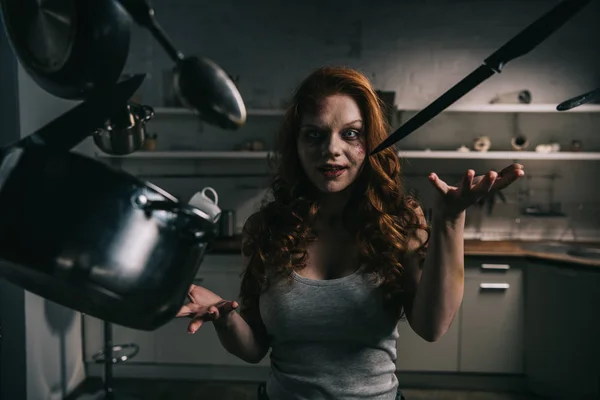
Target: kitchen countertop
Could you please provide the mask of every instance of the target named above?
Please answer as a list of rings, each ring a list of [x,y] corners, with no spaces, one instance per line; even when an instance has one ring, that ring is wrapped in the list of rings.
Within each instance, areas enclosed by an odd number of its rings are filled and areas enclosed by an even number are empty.
[[[526,244],[558,243],[551,241],[513,241],[509,240],[495,241],[465,240],[465,256],[487,256],[510,257],[528,257],[543,260],[574,264],[579,266],[600,268],[600,259],[590,259],[561,254],[528,250]],[[235,236],[231,238],[218,239],[213,242],[209,251],[210,254],[240,254],[241,250],[241,236]],[[591,243],[561,242],[565,245],[582,246],[600,248],[600,243]]]

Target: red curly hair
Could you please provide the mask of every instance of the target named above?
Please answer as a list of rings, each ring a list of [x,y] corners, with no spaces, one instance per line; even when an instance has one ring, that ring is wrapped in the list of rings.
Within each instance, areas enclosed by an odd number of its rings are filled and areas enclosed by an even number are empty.
[[[297,146],[297,139],[303,114],[314,112],[319,100],[330,95],[343,94],[352,97],[359,107],[364,121],[366,155],[388,136],[389,126],[383,112],[383,104],[367,78],[356,70],[344,67],[324,67],[316,70],[303,81],[295,93],[278,134],[275,154],[276,172],[271,185],[273,198],[248,220],[244,228],[243,254],[251,259],[243,272],[240,296],[241,310],[256,309],[260,294],[269,287],[269,276],[289,277],[292,270],[300,270],[306,266],[307,257],[306,246],[317,238],[313,228],[319,208],[315,188],[306,175],[300,163]],[[343,211],[346,227],[356,239],[365,273],[374,273],[380,280],[386,303],[398,318],[402,318],[403,269],[402,260],[407,251],[408,242],[417,229],[424,229],[429,234],[428,227],[422,224],[417,212],[419,208],[415,199],[405,193],[402,182],[400,162],[394,149],[390,148],[366,158],[363,169],[353,186],[349,202]],[[418,252],[422,257],[424,250],[424,244]]]

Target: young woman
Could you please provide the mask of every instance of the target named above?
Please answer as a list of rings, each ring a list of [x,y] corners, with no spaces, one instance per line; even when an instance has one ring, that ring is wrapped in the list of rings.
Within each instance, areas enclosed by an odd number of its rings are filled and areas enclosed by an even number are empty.
[[[463,233],[466,209],[492,190],[501,190],[525,174],[521,165],[511,165],[499,173],[492,172],[476,177],[470,169],[457,187],[450,186],[432,172],[427,178],[438,191],[430,228],[417,201],[406,194],[401,180],[399,159],[392,147],[370,157],[369,152],[387,137],[389,131],[377,96],[366,77],[353,69],[328,67],[316,70],[300,85],[286,114],[276,150],[279,163],[272,185],[273,198],[245,223],[242,247],[244,268],[238,314],[238,303],[198,286],[191,286],[188,303],[177,316],[193,318],[188,330],[193,333],[206,321],[212,321],[226,351],[250,363],[258,363],[271,348],[271,374],[266,386],[267,398],[274,400],[362,399],[389,400],[400,398],[395,370],[398,319],[405,315],[412,329],[426,341],[434,342],[448,330],[462,301],[464,274]]]

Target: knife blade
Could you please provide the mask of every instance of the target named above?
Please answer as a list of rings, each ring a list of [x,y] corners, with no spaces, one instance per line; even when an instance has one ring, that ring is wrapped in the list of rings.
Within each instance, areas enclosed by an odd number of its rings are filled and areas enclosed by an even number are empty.
[[[98,128],[102,127],[104,123],[125,107],[129,99],[134,95],[145,79],[145,74],[139,74],[122,81],[107,89],[94,93],[81,103],[55,119],[33,133],[6,147],[16,146],[25,148],[33,146],[46,146],[49,150],[58,151],[68,151],[94,132]]]
[[[528,53],[546,39],[592,0],[564,0],[557,5],[523,30],[484,60],[483,64],[424,109],[418,113],[390,135],[369,154],[373,155],[391,146],[416,130],[491,76],[502,71],[503,67],[510,61]]]
[[[600,98],[600,88],[599,88],[586,93],[575,97],[565,101],[559,104],[556,108],[559,111],[566,111]]]

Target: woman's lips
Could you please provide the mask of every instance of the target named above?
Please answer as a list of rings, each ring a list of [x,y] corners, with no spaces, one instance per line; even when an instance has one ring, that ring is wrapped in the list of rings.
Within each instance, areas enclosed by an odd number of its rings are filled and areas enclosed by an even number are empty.
[[[319,168],[319,172],[327,179],[334,179],[340,176],[345,172],[347,168],[345,167],[337,167],[335,168]]]

